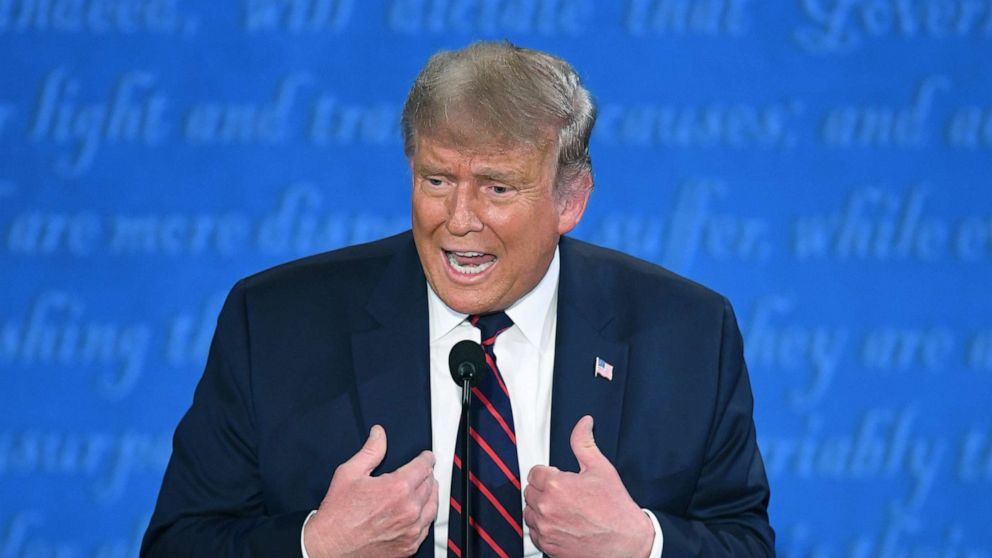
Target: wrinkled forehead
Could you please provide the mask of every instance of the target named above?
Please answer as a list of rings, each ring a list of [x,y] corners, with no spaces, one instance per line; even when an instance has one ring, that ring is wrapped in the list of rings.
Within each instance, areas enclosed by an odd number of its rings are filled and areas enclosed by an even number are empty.
[[[414,130],[416,141],[415,149],[419,149],[420,139],[426,139],[437,145],[467,153],[499,153],[523,150],[548,152],[557,146],[557,129],[552,125],[532,120],[514,118],[513,121],[493,115],[448,106],[447,109],[420,123]]]
[[[418,172],[446,172],[463,165],[465,169],[471,168],[473,172],[482,174],[502,180],[521,181],[533,180],[540,176],[548,176],[553,177],[556,173],[555,169],[556,153],[546,141],[539,144],[517,142],[503,138],[491,138],[487,140],[478,137],[462,138],[456,135],[446,134],[438,136],[418,136],[416,149],[410,162],[412,167]]]

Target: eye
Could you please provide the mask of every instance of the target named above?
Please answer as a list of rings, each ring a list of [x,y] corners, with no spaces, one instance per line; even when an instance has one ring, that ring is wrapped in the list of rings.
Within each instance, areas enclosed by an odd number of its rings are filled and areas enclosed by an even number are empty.
[[[425,180],[427,180],[428,184],[435,187],[439,187],[443,185],[443,180],[439,178],[429,177]]]
[[[509,193],[513,190],[509,187],[504,185],[495,184],[490,186],[490,190],[495,194],[500,195],[504,195]]]

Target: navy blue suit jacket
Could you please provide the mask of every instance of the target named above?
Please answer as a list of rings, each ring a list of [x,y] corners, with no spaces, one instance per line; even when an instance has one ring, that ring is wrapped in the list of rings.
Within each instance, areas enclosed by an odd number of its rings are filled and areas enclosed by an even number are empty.
[[[141,553],[150,556],[298,556],[301,527],[307,513],[319,505],[336,467],[360,449],[373,423],[385,426],[388,453],[376,473],[394,470],[431,446],[427,287],[410,232],[387,239],[303,259],[242,280],[232,290],[221,313],[207,364],[191,407],[177,428],[172,456]],[[578,470],[568,439],[573,426],[585,413],[594,416],[596,443],[617,469],[635,502],[656,513],[664,534],[664,557],[773,555],[774,543],[766,512],[769,490],[755,439],[751,395],[738,327],[725,298],[649,263],[564,237],[560,244],[561,266],[552,403],[550,463],[564,470]],[[615,365],[612,382],[593,375],[596,356]],[[433,556],[432,530],[416,556]]]

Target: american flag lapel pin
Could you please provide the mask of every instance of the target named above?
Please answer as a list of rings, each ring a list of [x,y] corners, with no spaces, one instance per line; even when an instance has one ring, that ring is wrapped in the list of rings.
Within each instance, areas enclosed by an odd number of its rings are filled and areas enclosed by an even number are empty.
[[[612,365],[600,357],[596,357],[594,376],[598,377],[602,377],[609,381],[613,380],[613,365]]]

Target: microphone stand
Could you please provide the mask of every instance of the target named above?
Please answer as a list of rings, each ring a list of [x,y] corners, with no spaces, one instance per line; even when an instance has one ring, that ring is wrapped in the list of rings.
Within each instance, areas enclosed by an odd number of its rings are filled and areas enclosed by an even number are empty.
[[[469,488],[470,483],[469,479],[471,462],[470,439],[470,432],[471,424],[469,418],[471,403],[471,376],[466,375],[463,380],[462,405],[462,420],[465,425],[462,446],[465,450],[462,457],[462,474],[461,482],[463,498],[462,509],[462,538],[463,558],[472,558],[474,546],[472,543],[474,538],[470,525],[470,521],[472,506],[472,497]]]
[[[456,343],[449,353],[449,368],[453,381],[462,388],[462,408],[461,423],[464,427],[463,437],[455,442],[461,444],[464,449],[462,460],[461,488],[463,497],[461,513],[462,519],[462,558],[473,558],[474,536],[470,523],[473,507],[473,500],[470,488],[471,454],[471,428],[470,415],[472,386],[478,384],[487,370],[484,350],[479,343],[469,340],[464,340]]]

